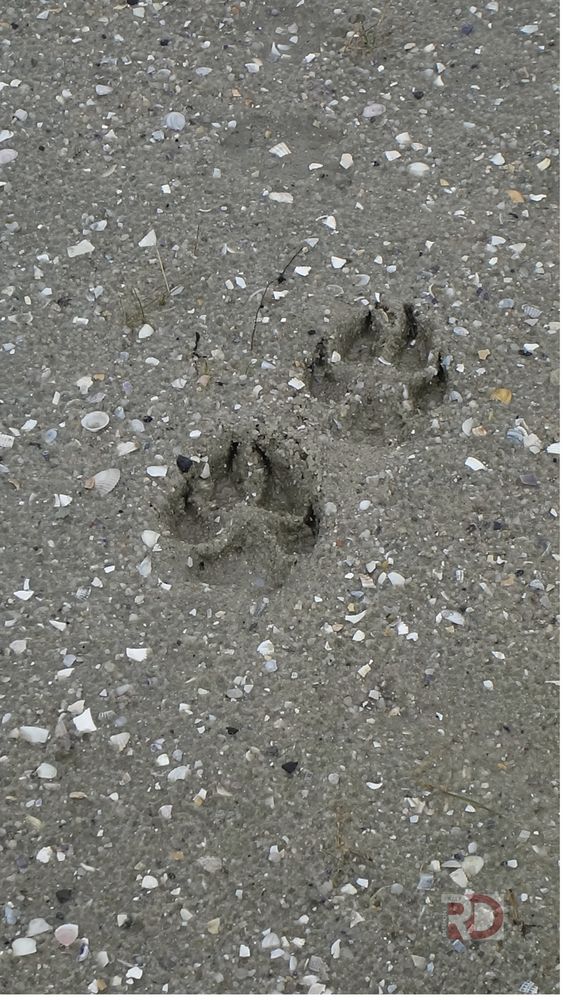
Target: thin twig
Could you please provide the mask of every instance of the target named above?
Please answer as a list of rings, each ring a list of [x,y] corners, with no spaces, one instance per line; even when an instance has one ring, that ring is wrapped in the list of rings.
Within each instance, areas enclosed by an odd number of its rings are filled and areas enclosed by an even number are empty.
[[[133,294],[137,300],[140,312],[141,318],[144,324],[146,322],[144,310],[142,301],[138,292],[136,288],[133,286]]]
[[[424,790],[432,792],[440,792],[446,796],[455,798],[477,807],[484,809],[489,812],[494,813],[493,809],[480,801],[460,793],[457,793],[448,789],[440,785],[426,784],[422,786]]]
[[[258,317],[264,305],[266,296],[270,288],[276,283],[280,284],[285,280],[285,276],[288,269],[294,261],[305,249],[305,245],[302,243],[285,264],[282,270],[277,276],[269,281],[263,290],[261,296],[255,315],[250,340],[250,352],[252,352],[254,345],[255,336],[258,324]]]
[[[171,290],[169,285],[165,271],[160,253],[157,247],[156,249],[155,247],[158,260],[163,278],[165,285],[168,296]]]

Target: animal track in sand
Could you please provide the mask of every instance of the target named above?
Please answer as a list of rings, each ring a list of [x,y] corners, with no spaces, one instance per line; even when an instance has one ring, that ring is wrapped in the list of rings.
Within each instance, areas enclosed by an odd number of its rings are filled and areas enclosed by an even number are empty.
[[[315,545],[320,525],[315,484],[308,467],[307,457],[294,441],[271,436],[259,431],[243,431],[239,428],[223,435],[213,453],[193,463],[183,475],[183,483],[171,502],[171,525],[174,536],[187,544],[186,555],[189,568],[202,581],[211,585],[234,585],[267,592],[279,588],[301,558],[311,552]]]
[[[276,592],[304,558],[311,556],[321,528],[320,501],[322,477],[289,428],[285,433],[249,426],[222,429],[210,454],[178,459],[182,480],[168,507],[168,524],[174,537],[180,541],[188,578],[209,586],[238,588],[243,595]],[[421,413],[440,405],[446,391],[447,371],[442,355],[435,351],[429,326],[418,318],[412,305],[403,305],[399,317],[382,307],[356,312],[331,335],[319,340],[308,367],[310,393],[327,408],[330,430],[328,438],[348,434],[351,439],[350,455],[355,457],[354,441],[368,443],[383,451],[400,443],[417,427]]]
[[[309,366],[310,393],[331,408],[331,424],[338,430],[349,431],[352,436],[364,439],[371,434],[376,435],[384,446],[398,443],[410,432],[417,414],[441,403],[445,394],[447,378],[446,366],[440,352],[435,350],[429,325],[418,318],[412,305],[404,304],[400,316],[382,307],[367,309],[357,313],[339,327],[333,335],[319,340]]]

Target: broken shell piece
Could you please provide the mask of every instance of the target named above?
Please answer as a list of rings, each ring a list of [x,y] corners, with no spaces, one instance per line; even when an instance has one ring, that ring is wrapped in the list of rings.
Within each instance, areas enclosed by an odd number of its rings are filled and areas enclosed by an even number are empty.
[[[491,391],[490,396],[491,399],[501,402],[504,405],[509,405],[512,399],[512,392],[509,388],[499,387]]]
[[[66,923],[56,928],[54,934],[55,937],[58,942],[65,947],[69,947],[77,939],[79,931],[78,925],[71,923]]]
[[[82,427],[92,432],[99,432],[107,426],[109,422],[109,416],[105,413],[101,411],[91,411],[82,418],[81,423]]]
[[[152,229],[139,241],[138,246],[141,248],[145,248],[157,245],[156,244],[156,234],[154,229]]]
[[[148,548],[153,549],[157,542],[160,536],[160,533],[150,529],[146,529],[142,532],[141,537],[143,542]]]
[[[353,158],[351,154],[347,153],[343,153],[340,159],[340,165],[343,169],[348,170],[353,164]]]
[[[290,154],[291,152],[290,148],[283,142],[281,142],[270,148],[269,152],[277,157],[281,158]]]
[[[27,742],[31,744],[39,744],[47,742],[49,735],[49,730],[45,728],[34,726],[24,726],[19,726],[19,735]]]
[[[415,177],[420,178],[424,176],[429,172],[430,168],[428,164],[421,162],[413,162],[408,166],[408,171],[411,175]]]
[[[74,717],[73,721],[77,731],[80,733],[88,733],[96,731],[97,727],[94,723],[90,709],[87,709],[80,714]]]
[[[135,442],[130,441],[128,442],[121,442],[117,445],[116,450],[119,457],[121,457],[134,451],[138,449],[139,445]]]
[[[51,925],[46,922],[43,918],[32,918],[29,922],[27,933],[30,938],[40,934],[46,933],[52,929]]]
[[[291,204],[293,201],[293,194],[286,192],[269,192],[269,199],[275,202]]]
[[[140,648],[126,647],[126,653],[127,657],[132,660],[138,662],[142,662],[147,658],[148,652],[147,648]]]
[[[119,469],[113,468],[104,470],[85,480],[84,483],[85,488],[94,490],[102,496],[109,494],[115,487],[119,481],[121,474]]]
[[[15,438],[11,435],[6,434],[4,433],[0,433],[0,448],[7,449],[12,448]]]
[[[385,106],[379,103],[370,103],[364,107],[362,113],[362,117],[369,120],[384,114],[385,110]]]
[[[37,951],[37,944],[34,938],[23,937],[14,939],[11,946],[13,955],[17,957],[21,957],[26,955],[33,954]]]
[[[486,470],[486,466],[476,458],[470,456],[465,460],[465,465],[474,471]]]
[[[130,732],[120,732],[122,733],[115,734],[110,737],[110,743],[121,753],[126,747],[130,740],[131,736]]]

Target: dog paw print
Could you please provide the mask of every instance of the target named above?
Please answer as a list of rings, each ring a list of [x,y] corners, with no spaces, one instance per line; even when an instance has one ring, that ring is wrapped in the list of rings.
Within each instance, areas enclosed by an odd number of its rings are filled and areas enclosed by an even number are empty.
[[[347,429],[354,435],[376,435],[388,445],[398,441],[408,434],[416,414],[442,402],[446,390],[447,368],[443,355],[433,347],[433,338],[428,324],[419,319],[413,306],[405,303],[399,315],[381,306],[358,313],[341,325],[334,334],[318,341],[309,368],[310,393],[331,408],[331,422],[337,430]]]
[[[278,589],[298,562],[314,548],[319,532],[320,523],[314,478],[309,468],[307,456],[295,442],[275,440],[264,433],[245,433],[238,430],[227,435],[210,455],[191,458],[178,457],[177,462],[183,481],[171,504],[171,528],[175,537],[186,544],[185,555],[188,570],[209,585],[234,585],[268,591]]]

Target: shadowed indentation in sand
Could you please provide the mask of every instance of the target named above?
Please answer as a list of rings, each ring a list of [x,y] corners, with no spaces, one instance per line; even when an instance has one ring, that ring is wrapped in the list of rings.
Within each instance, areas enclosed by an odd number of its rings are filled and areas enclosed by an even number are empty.
[[[415,415],[442,403],[447,383],[446,371],[441,354],[433,349],[433,338],[428,323],[419,319],[413,306],[405,303],[399,316],[382,306],[358,312],[340,326],[332,336],[323,338],[318,342],[309,366],[311,394],[331,407],[331,424],[337,428],[362,437],[373,432],[388,444],[396,443],[408,434]]]
[[[175,537],[186,544],[185,555],[189,575],[211,585],[270,591],[279,588],[302,557],[313,550],[318,535],[320,523],[313,480],[307,464],[307,456],[279,440],[275,442],[259,432],[249,434],[236,431],[226,436],[210,456],[195,462],[183,476],[183,482],[172,499],[170,507],[170,525]]]

